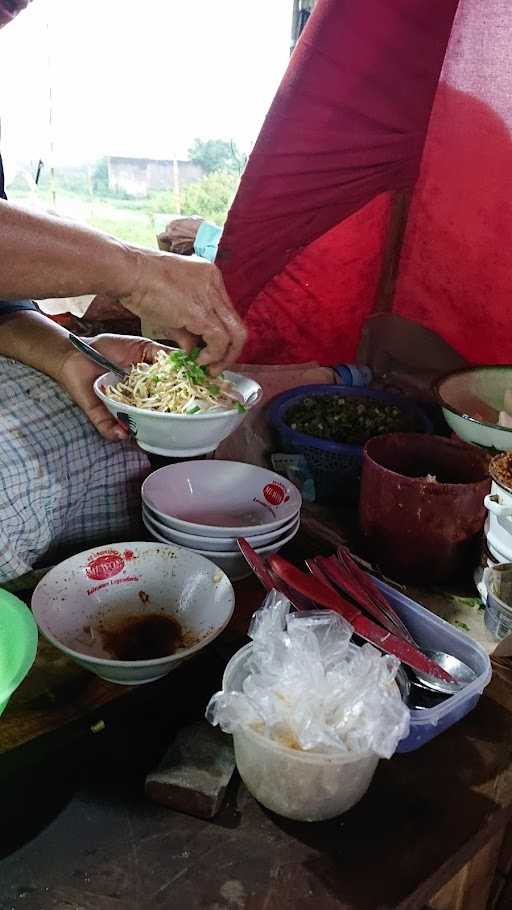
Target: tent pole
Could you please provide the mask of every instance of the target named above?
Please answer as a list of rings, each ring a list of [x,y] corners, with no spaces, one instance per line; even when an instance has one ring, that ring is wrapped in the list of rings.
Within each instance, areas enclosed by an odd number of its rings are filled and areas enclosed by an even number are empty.
[[[380,276],[376,291],[371,315],[391,313],[393,309],[394,296],[399,269],[401,255],[412,196],[412,190],[402,190],[394,192],[391,202],[386,242],[384,250]]]

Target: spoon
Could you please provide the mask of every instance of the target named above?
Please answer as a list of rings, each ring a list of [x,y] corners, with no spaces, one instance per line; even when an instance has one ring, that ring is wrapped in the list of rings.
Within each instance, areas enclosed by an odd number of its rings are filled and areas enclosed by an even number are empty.
[[[96,350],[90,345],[77,336],[68,331],[68,338],[72,345],[79,351],[97,364],[103,367],[107,370],[116,374],[124,378],[129,374],[129,370],[115,364]]]
[[[435,692],[447,695],[451,695],[473,682],[476,677],[475,672],[467,665],[454,656],[438,650],[422,649],[426,656],[438,665],[442,667],[455,681],[455,683],[451,683],[445,680],[425,674],[421,671],[415,668],[414,674],[420,682],[422,688],[426,688]]]
[[[452,682],[425,673],[420,669],[415,668],[411,674],[413,690],[423,689],[423,699],[427,698],[424,690],[428,690],[439,698],[440,693],[449,696],[463,688],[476,678],[476,674],[465,664],[454,656],[438,650],[429,650],[422,647],[418,644],[388,603],[386,598],[374,584],[372,579],[354,564],[348,553],[341,548],[338,551],[338,559],[342,558],[351,575],[348,580],[359,584],[359,589],[348,590],[352,597],[365,609],[371,608],[371,612],[374,612],[376,605],[381,611],[388,610],[387,615],[393,621],[399,621],[402,628],[396,632],[418,648],[438,666],[445,670],[452,678]],[[347,580],[336,567],[336,560],[316,560],[322,565],[330,569],[332,574],[331,579],[343,588]],[[367,598],[377,594],[379,599],[372,604]],[[366,594],[361,601],[361,593]]]

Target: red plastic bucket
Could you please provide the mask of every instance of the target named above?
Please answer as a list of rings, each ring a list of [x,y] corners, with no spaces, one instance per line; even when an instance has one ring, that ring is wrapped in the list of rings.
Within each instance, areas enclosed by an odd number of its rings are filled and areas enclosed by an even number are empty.
[[[364,546],[368,557],[392,577],[415,582],[432,584],[454,580],[472,568],[486,515],[483,499],[489,491],[488,456],[477,448],[441,437],[416,434],[393,434],[372,439],[364,447],[359,519]]]

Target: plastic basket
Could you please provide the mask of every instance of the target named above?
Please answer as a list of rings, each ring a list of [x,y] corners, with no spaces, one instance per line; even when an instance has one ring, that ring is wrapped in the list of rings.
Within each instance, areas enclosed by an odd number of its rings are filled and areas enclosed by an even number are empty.
[[[281,394],[270,402],[267,413],[268,418],[277,436],[280,451],[290,454],[300,454],[304,456],[315,482],[316,498],[318,502],[330,502],[334,500],[353,501],[357,498],[362,464],[363,446],[338,443],[299,433],[291,429],[285,422],[284,418],[288,409],[298,404],[302,398],[326,395],[338,395],[346,397],[377,401],[399,408],[404,414],[414,418],[417,432],[431,433],[433,429],[432,422],[416,404],[400,396],[373,390],[335,385],[320,385],[314,384],[297,387]]]

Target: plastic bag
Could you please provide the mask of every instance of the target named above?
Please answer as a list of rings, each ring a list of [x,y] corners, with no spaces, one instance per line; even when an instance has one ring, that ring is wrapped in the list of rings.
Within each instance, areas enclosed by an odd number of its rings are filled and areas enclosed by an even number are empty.
[[[327,610],[292,612],[288,600],[274,590],[253,618],[249,632],[253,645],[241,691],[224,691],[216,694],[209,703],[206,714],[209,721],[231,734],[240,728],[252,728],[280,744],[304,751],[343,753],[372,753],[388,758],[393,754],[400,739],[409,733],[409,711],[403,703],[395,679],[400,662],[394,657],[382,654],[369,644],[359,647],[351,643],[352,627],[337,614]]]

